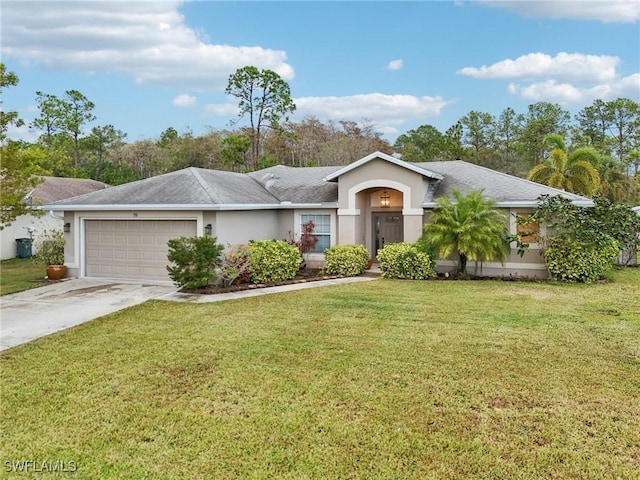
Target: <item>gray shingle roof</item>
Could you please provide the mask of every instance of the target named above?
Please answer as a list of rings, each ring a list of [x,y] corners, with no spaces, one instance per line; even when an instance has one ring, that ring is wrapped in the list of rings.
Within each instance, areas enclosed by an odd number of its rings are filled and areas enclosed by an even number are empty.
[[[110,185],[94,180],[90,179],[55,177],[45,177],[39,177],[42,181],[26,196],[25,201],[31,205],[42,205],[52,203],[57,201],[110,187]]]
[[[430,203],[443,196],[452,198],[453,189],[465,194],[473,190],[482,190],[487,197],[494,199],[499,203],[520,203],[529,202],[533,204],[541,195],[563,195],[571,201],[590,204],[591,200],[587,198],[530,181],[460,160],[435,162],[415,163],[415,165],[443,175],[444,179],[437,184],[437,188],[428,190],[425,199],[425,203]]]
[[[337,203],[338,185],[336,181],[328,181],[344,170],[345,166],[296,168],[279,165],[247,174],[203,169],[193,167],[142,180],[65,199],[50,206],[61,211],[67,206],[71,209],[77,209],[97,207],[101,209],[136,207],[163,208],[200,208],[205,209],[228,208],[268,208],[275,205]],[[486,195],[501,204],[535,205],[540,196],[561,194],[575,202],[590,204],[590,199],[558,190],[463,161],[416,163],[407,163],[394,158],[393,163],[402,165],[431,179],[429,186],[424,193],[424,206],[430,206],[441,196],[451,197],[455,188],[464,194],[472,190],[482,189]]]
[[[255,181],[247,175],[238,173],[203,169],[191,167],[181,170],[114,187],[104,191],[95,192],[57,202],[56,205],[204,205],[245,204],[268,204],[279,203],[277,199],[266,191]]]
[[[302,203],[312,203],[337,202],[338,190],[337,183],[323,181],[325,177],[344,167],[306,167],[298,168],[279,165],[248,174],[258,182],[281,202]]]

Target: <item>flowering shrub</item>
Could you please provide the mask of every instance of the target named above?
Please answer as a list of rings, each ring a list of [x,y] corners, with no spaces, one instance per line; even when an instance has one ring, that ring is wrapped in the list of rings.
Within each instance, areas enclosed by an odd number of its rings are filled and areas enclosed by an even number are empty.
[[[297,248],[281,240],[265,240],[263,241],[251,242],[247,247],[251,261],[251,265],[249,269],[249,278],[252,283],[264,283],[291,280],[295,277],[300,265],[302,258]]]
[[[217,237],[203,236],[199,237],[181,237],[167,241],[169,247],[168,260],[175,265],[166,267],[173,282],[187,291],[206,287],[217,278],[216,268],[220,266],[220,259],[224,246],[217,243]]]
[[[551,239],[544,253],[545,260],[551,277],[555,280],[560,281],[589,283],[604,278],[606,273],[613,265],[619,254],[619,243],[610,236],[607,243],[598,248],[594,245],[587,242],[582,242],[570,237],[557,236]]]
[[[363,273],[369,260],[369,252],[363,245],[355,244],[347,244],[343,245],[336,245],[324,251],[325,259],[325,264],[324,269],[325,273],[332,275],[355,276],[359,275]]]
[[[423,251],[416,246],[405,242],[388,244],[378,251],[377,258],[379,262],[382,276],[386,278],[409,279],[422,280],[436,275],[433,260]]]
[[[236,283],[244,283],[248,281],[249,272],[251,265],[251,257],[247,245],[229,245],[227,251],[224,253],[220,273],[223,286],[230,286]]]

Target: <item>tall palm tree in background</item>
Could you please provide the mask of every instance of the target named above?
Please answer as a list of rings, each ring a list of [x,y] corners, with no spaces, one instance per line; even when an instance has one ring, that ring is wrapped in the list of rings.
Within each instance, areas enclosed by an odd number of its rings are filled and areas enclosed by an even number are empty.
[[[494,208],[496,202],[485,197],[482,191],[472,191],[464,196],[457,190],[453,192],[454,202],[444,196],[437,200],[437,205],[431,214],[431,223],[424,224],[423,231],[423,240],[436,251],[440,258],[447,258],[456,252],[458,256],[458,274],[465,275],[468,260],[476,261],[503,260],[508,252],[507,227],[506,216]]]
[[[580,148],[568,155],[563,137],[552,133],[545,138],[545,145],[549,155],[547,159],[533,168],[528,175],[528,179],[548,186],[583,195],[591,196],[598,192],[600,185],[600,178],[597,168],[601,159],[598,153],[594,148]]]

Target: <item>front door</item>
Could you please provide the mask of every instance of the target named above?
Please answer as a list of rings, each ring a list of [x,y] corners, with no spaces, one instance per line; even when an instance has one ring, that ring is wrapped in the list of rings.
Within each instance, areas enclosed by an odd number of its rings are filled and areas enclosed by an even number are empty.
[[[378,250],[382,248],[389,243],[397,243],[402,242],[404,238],[403,231],[403,217],[401,212],[386,212],[384,213],[378,212],[373,213],[373,231],[374,245],[374,255],[377,255]]]

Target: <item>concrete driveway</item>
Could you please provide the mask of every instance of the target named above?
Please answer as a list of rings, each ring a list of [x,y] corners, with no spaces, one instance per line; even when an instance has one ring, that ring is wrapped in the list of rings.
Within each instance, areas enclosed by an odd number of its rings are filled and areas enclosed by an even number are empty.
[[[4,350],[122,309],[152,299],[172,294],[176,291],[176,287],[169,283],[131,283],[81,278],[70,280],[0,297],[0,350]]]

